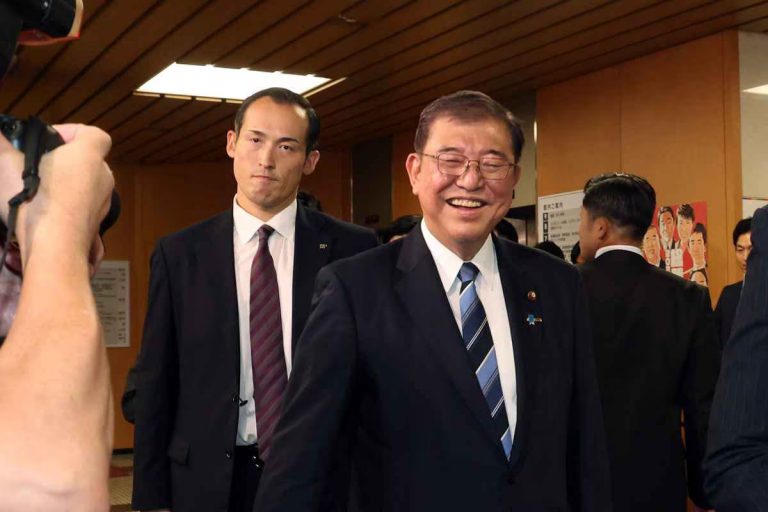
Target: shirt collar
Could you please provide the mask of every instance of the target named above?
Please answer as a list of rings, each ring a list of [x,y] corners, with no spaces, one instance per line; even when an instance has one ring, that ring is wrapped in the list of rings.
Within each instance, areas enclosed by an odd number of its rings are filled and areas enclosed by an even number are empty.
[[[464,261],[444,245],[431,233],[424,220],[421,221],[421,228],[426,244],[436,264],[443,288],[447,293],[458,277],[458,273]],[[498,272],[497,262],[492,238],[489,234],[486,241],[477,253],[470,261],[479,268],[479,279],[484,280],[489,289],[493,289],[494,280],[489,277]]]
[[[242,245],[248,242],[253,238],[260,227],[265,224],[271,226],[275,232],[287,240],[293,240],[295,233],[295,227],[297,208],[297,200],[295,199],[285,208],[271,218],[269,221],[265,222],[252,215],[243,209],[238,203],[236,197],[233,200],[233,219],[239,242]]]
[[[639,255],[644,258],[645,257],[641,249],[635,246],[627,245],[622,245],[619,244],[615,245],[611,245],[605,246],[597,250],[595,257],[595,259],[608,252],[619,250],[631,252]]]

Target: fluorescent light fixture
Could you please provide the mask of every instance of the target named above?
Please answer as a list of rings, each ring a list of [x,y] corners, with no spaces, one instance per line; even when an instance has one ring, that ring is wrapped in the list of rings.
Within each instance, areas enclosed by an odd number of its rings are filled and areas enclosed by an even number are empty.
[[[310,75],[295,75],[277,71],[273,72],[254,71],[246,68],[237,69],[216,67],[211,65],[201,66],[173,63],[136,90],[137,94],[146,93],[210,99],[215,98],[227,100],[243,100],[257,91],[271,87],[283,87],[299,94],[316,89],[327,83],[332,79]]]
[[[768,95],[768,84],[744,90],[743,92],[755,94]]]

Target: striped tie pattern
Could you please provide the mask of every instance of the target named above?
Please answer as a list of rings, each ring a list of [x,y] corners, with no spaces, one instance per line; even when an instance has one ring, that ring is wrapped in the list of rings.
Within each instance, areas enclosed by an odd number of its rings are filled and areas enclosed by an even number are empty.
[[[507,416],[493,341],[484,308],[477,294],[475,283],[479,270],[473,263],[464,263],[459,272],[459,278],[461,282],[460,301],[460,307],[462,327],[462,335],[469,357],[492,417],[494,429],[502,445],[508,460],[510,455],[512,446],[512,439]]]
[[[274,431],[282,410],[282,403],[287,380],[287,373],[284,353],[278,284],[274,264],[268,248],[268,239],[274,230],[271,226],[264,225],[257,231],[258,239],[258,248],[251,267],[250,288],[250,324],[251,358],[253,376],[255,409],[258,431],[259,448],[261,459],[267,460]]]

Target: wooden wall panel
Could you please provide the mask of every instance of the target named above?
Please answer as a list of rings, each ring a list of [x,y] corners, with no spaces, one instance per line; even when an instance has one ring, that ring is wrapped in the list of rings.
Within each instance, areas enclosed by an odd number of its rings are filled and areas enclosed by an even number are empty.
[[[613,67],[540,90],[537,96],[537,154],[538,196],[581,189],[587,177],[600,173],[621,169],[620,94],[620,74],[618,68]]]
[[[725,32],[669,49],[542,89],[538,92],[538,162],[539,196],[579,189],[591,175],[621,169],[644,176],[655,186],[659,204],[699,201],[707,201],[708,257],[710,287],[715,300],[724,285],[737,279],[729,233],[740,214],[740,177],[738,115],[738,52],[735,32]]]
[[[351,155],[349,150],[339,150],[323,149],[318,163],[314,173],[302,179],[301,189],[309,192],[319,199],[325,213],[342,220],[351,221]]]

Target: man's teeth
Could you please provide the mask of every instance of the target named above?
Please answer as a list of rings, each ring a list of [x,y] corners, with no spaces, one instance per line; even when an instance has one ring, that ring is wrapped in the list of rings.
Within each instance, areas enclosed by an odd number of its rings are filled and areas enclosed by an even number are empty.
[[[464,207],[475,208],[482,206],[482,203],[479,201],[467,199],[452,199],[448,201],[451,205],[456,206]]]

